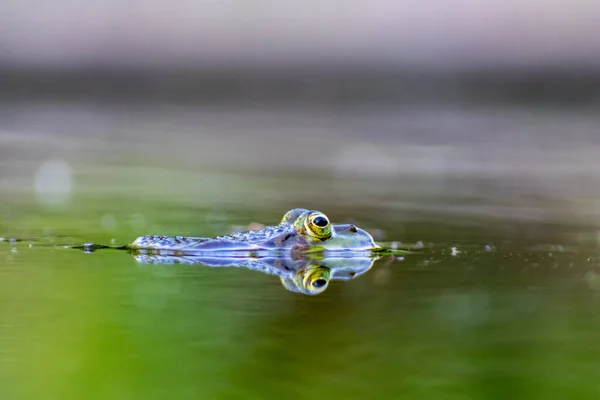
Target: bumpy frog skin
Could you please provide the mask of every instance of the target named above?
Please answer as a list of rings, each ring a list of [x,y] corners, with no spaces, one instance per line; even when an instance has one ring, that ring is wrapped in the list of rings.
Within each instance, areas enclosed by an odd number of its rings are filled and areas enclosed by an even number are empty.
[[[268,226],[263,229],[212,238],[172,236],[145,236],[137,238],[129,247],[133,250],[142,253],[169,255],[206,254],[216,255],[220,254],[225,256],[232,253],[244,253],[251,256],[268,254],[276,252],[348,251],[346,252],[369,251],[375,251],[381,249],[374,241],[369,233],[351,224],[332,224],[324,213],[319,211],[302,209],[292,209],[284,215],[279,225],[275,226]]]

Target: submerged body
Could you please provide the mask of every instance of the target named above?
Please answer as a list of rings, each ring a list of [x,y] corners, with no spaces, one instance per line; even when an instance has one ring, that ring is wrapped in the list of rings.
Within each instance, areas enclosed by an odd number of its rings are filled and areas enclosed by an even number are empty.
[[[221,253],[227,254],[236,253],[274,252],[345,251],[371,251],[380,249],[369,233],[351,224],[331,224],[328,218],[322,213],[316,210],[294,209],[287,212],[282,219],[279,225],[266,227],[259,230],[232,234],[213,238],[170,236],[145,236],[137,238],[130,246],[132,250],[144,253],[148,252],[169,255],[200,254],[209,253],[215,255]]]

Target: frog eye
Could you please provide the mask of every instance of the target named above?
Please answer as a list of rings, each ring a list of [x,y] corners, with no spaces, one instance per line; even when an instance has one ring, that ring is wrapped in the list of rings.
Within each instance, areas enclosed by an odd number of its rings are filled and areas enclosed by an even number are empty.
[[[302,285],[310,292],[313,294],[317,294],[323,292],[327,288],[329,281],[330,276],[330,272],[329,268],[324,267],[320,267],[315,269],[304,272],[304,276],[302,281]]]
[[[298,208],[290,210],[283,216],[283,217],[280,223],[281,224],[292,223],[303,213],[308,211],[309,210]]]
[[[326,280],[322,278],[318,278],[312,282],[312,286],[315,288],[319,289],[323,287],[327,284],[327,280]]]
[[[329,222],[326,217],[322,216],[317,216],[317,217],[313,219],[313,224],[319,227],[324,227],[328,225],[329,223]]]
[[[317,238],[323,240],[327,239],[331,237],[331,225],[326,215],[319,212],[315,212],[308,216],[305,222],[305,226],[306,230],[309,235]]]

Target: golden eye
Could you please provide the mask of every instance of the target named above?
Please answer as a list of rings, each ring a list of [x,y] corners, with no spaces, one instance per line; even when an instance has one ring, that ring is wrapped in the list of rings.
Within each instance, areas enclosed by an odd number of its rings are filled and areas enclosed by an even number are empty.
[[[331,225],[328,219],[324,214],[320,213],[313,213],[306,219],[305,223],[305,227],[308,234],[319,239],[323,240],[327,239],[331,237]]]
[[[327,288],[330,276],[330,272],[329,268],[324,267],[320,267],[315,269],[311,270],[305,272],[303,277],[302,284],[304,288],[314,294],[321,293]]]

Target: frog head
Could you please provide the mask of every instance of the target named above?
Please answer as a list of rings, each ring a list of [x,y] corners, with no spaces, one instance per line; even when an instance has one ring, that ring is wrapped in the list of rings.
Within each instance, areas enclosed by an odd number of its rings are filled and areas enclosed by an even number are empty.
[[[308,246],[317,250],[333,250],[364,251],[372,250],[380,248],[375,242],[372,236],[366,231],[351,224],[332,224],[327,216],[323,213],[317,210],[294,209],[287,212],[280,223],[285,224],[291,224],[299,235],[306,240]]]

